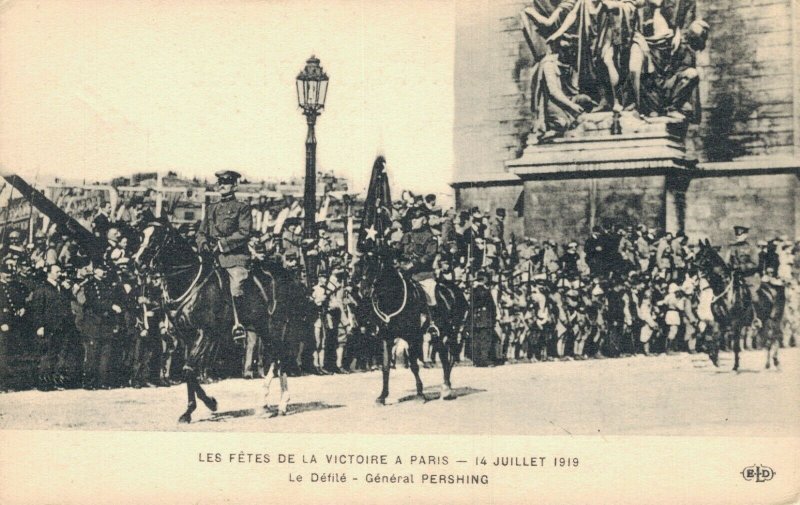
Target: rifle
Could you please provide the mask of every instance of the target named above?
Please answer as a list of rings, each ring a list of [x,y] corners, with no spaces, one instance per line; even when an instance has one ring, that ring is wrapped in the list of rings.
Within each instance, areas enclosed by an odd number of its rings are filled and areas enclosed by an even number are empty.
[[[0,233],[0,247],[4,246],[6,242],[6,231],[8,228],[8,218],[11,213],[11,200],[14,196],[14,186],[11,186],[11,192],[8,196],[8,201],[5,209],[6,213],[5,220],[3,223],[3,230],[1,235]],[[0,194],[2,194],[8,184],[7,182],[4,182],[2,188],[0,188]]]
[[[8,175],[4,174],[2,176],[11,186],[19,191],[23,197],[27,199],[33,207],[46,216],[62,230],[72,237],[93,260],[102,259],[105,251],[105,242],[96,237],[76,220],[67,214],[41,193],[17,175],[12,174]],[[5,229],[9,218],[7,213]]]
[[[33,228],[33,215],[34,211],[33,198],[36,193],[31,194],[31,199],[29,203],[30,207],[30,210],[28,218],[28,244],[31,245],[33,244],[34,235]],[[33,187],[35,187],[38,179],[38,170],[34,179]]]
[[[474,346],[475,342],[474,331],[474,289],[472,281],[471,283],[472,261],[472,237],[468,245],[467,264],[467,286],[469,290],[469,303],[470,325],[470,335],[471,353],[470,357],[474,364]]]

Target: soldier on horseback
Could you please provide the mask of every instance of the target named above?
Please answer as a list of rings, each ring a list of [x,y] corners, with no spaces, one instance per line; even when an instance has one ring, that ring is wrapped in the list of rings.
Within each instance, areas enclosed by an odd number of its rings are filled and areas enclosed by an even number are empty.
[[[729,247],[728,256],[728,263],[732,270],[738,273],[746,285],[750,294],[750,304],[758,299],[758,293],[761,283],[760,275],[758,271],[759,263],[759,251],[748,240],[749,228],[742,226],[734,226],[735,240]]]
[[[401,269],[410,274],[412,279],[420,284],[425,294],[429,311],[436,305],[436,279],[434,273],[433,263],[438,250],[438,244],[436,238],[427,223],[427,215],[424,209],[416,207],[407,212],[411,225],[411,230],[404,235],[399,245],[401,252]],[[434,325],[431,317],[431,331],[438,331]]]
[[[242,307],[243,285],[249,274],[248,265],[249,256],[248,243],[252,226],[252,217],[249,205],[236,199],[235,192],[238,186],[237,182],[241,175],[233,170],[216,172],[218,190],[221,196],[221,201],[210,204],[195,238],[200,252],[207,251],[214,253],[220,266],[228,272],[234,319],[234,325],[232,329],[233,338],[238,341],[246,337],[246,331],[238,317]]]

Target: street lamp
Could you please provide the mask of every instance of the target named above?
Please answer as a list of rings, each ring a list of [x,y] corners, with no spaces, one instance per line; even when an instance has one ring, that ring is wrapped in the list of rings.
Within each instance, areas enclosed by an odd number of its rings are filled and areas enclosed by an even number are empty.
[[[309,241],[315,241],[317,237],[316,222],[316,148],[315,127],[316,117],[320,114],[324,107],[329,79],[320,65],[320,60],[312,55],[306,62],[306,66],[297,76],[296,83],[299,106],[306,117],[308,127],[306,143],[306,158],[304,196],[304,224],[303,237]],[[304,252],[306,271],[306,280],[309,288],[316,283],[316,275],[317,259],[315,255],[310,256]]]

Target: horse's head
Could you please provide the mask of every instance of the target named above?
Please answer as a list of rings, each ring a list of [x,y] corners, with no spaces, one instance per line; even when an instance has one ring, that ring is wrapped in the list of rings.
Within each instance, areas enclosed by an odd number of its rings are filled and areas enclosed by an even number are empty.
[[[695,266],[706,276],[712,275],[721,276],[727,274],[728,268],[725,262],[714,247],[710,243],[707,238],[699,242],[698,251],[695,257]]]
[[[140,246],[133,256],[134,262],[138,270],[145,273],[158,268],[162,263],[170,244],[175,241],[176,232],[169,223],[158,220],[154,220],[144,225],[141,234]]]
[[[354,277],[359,284],[373,285],[376,281],[380,279],[386,270],[387,266],[392,265],[392,256],[390,252],[377,248],[362,255],[359,259],[355,266],[354,273]]]

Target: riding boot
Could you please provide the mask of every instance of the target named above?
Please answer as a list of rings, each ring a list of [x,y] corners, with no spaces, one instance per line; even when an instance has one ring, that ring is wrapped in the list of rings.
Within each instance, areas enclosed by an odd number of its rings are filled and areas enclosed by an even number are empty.
[[[232,334],[233,338],[236,343],[240,343],[246,338],[247,334],[245,327],[241,323],[239,317],[239,309],[242,305],[242,296],[237,296],[232,298],[234,317],[234,325],[232,329]]]

